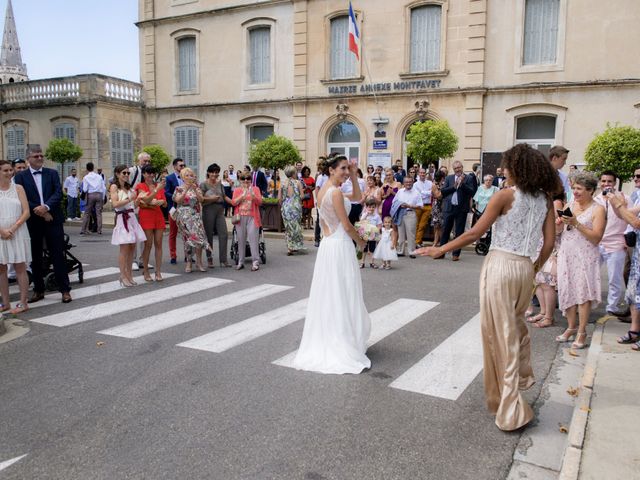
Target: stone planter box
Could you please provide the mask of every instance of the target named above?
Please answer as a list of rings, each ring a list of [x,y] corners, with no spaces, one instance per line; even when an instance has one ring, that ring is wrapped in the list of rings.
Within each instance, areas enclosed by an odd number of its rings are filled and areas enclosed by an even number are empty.
[[[261,207],[261,220],[264,231],[268,230],[280,232],[283,232],[284,228],[282,219],[280,206],[276,203],[277,204],[263,204]]]

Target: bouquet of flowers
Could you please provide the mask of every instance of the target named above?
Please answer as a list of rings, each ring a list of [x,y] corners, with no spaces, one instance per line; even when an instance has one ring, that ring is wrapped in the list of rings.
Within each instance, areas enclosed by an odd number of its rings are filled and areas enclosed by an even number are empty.
[[[356,222],[354,225],[360,238],[362,238],[365,242],[374,241],[378,241],[380,237],[380,232],[377,226],[365,221],[363,222]],[[358,260],[362,259],[364,253],[358,248],[356,253]]]

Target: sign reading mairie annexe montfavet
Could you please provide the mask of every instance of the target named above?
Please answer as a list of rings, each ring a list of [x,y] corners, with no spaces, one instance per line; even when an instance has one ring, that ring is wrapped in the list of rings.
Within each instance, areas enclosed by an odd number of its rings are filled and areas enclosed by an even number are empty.
[[[439,88],[441,84],[441,80],[416,80],[414,81],[384,82],[380,83],[373,83],[358,85],[337,85],[328,87],[328,93],[332,95],[339,95],[350,94],[399,91],[417,91],[435,88]]]

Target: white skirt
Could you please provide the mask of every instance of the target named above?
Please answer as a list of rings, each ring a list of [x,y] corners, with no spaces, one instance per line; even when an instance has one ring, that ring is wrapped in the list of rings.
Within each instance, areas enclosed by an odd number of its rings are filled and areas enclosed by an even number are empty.
[[[365,353],[371,329],[370,318],[363,300],[361,276],[353,243],[341,226],[335,233],[323,239],[318,250],[309,297],[302,339],[292,366],[298,369],[323,373],[339,374],[350,373],[356,374],[369,367],[371,363]]]
[[[12,239],[8,240],[0,239],[0,264],[6,265],[20,263],[30,263],[32,260],[30,237],[26,223],[20,226],[15,232]],[[2,228],[10,228],[14,222],[11,222],[11,224]]]

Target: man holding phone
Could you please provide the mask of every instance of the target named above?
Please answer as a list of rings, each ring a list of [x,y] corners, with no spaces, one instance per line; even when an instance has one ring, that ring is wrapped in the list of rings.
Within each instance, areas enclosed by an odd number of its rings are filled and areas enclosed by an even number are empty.
[[[603,171],[600,176],[600,183],[601,193],[594,198],[595,202],[603,206],[606,213],[606,224],[604,234],[599,246],[601,257],[601,262],[606,264],[608,279],[607,313],[619,317],[625,317],[629,315],[629,308],[625,301],[625,291],[624,270],[626,258],[626,248],[624,236],[627,226],[627,222],[618,216],[618,212],[611,207],[609,201],[616,192],[617,174],[612,171]],[[627,203],[628,208],[632,208],[632,202],[627,196],[621,193]]]

